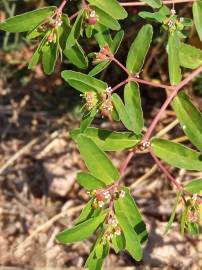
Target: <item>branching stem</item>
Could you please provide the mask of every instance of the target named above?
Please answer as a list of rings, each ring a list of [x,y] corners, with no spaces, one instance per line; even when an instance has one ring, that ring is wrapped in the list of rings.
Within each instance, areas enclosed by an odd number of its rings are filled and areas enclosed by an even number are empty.
[[[164,0],[166,1],[162,1],[164,5],[169,5],[169,4],[173,5],[173,3],[176,4],[191,2],[193,2],[196,0]],[[123,3],[120,3],[120,5],[125,7],[144,6],[148,4],[144,2],[143,2],[127,2]]]

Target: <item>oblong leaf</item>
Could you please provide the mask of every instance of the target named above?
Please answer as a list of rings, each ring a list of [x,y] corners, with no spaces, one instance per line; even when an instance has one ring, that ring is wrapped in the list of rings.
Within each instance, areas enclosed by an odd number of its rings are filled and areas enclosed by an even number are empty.
[[[167,234],[171,227],[175,217],[177,208],[181,197],[182,192],[180,190],[177,194],[176,201],[174,207],[172,211],[172,213],[168,222],[165,229],[164,235]]]
[[[52,43],[54,42],[47,44],[46,43],[42,49],[42,61],[44,72],[48,75],[52,74],[54,70],[55,66],[58,56],[58,43]]]
[[[133,126],[133,130],[136,134],[140,134],[144,125],[143,113],[142,111],[140,95],[139,90],[139,85],[135,82],[130,82],[126,84],[124,90],[124,99],[126,110]]]
[[[116,30],[116,31],[120,29],[121,27],[119,23],[116,19],[112,17],[107,13],[102,10],[103,9],[97,8],[99,7],[92,6],[91,8],[95,11],[97,16],[98,16],[99,20],[99,24],[100,24],[107,27],[108,28],[112,30]]]
[[[106,187],[105,183],[100,180],[94,176],[88,173],[84,172],[80,172],[79,174],[78,172],[76,179],[79,184],[83,187],[88,190],[93,190]]]
[[[170,164],[178,168],[183,168],[188,170],[192,170],[201,171],[202,169],[202,154],[189,148],[177,143],[176,143],[166,140],[156,138],[152,140],[151,146],[155,154],[160,158]]]
[[[182,75],[181,74],[180,64],[179,55],[179,38],[175,32],[174,34],[170,35],[168,41],[168,51],[167,49],[168,55],[168,60],[169,76],[171,85],[177,85],[181,80]]]
[[[125,19],[127,17],[127,13],[123,7],[115,0],[105,1],[107,0],[88,0],[89,4],[95,6],[102,10],[108,14],[112,17],[119,20],[120,19]]]
[[[185,190],[194,194],[199,194],[202,190],[202,178],[198,178],[200,179],[195,179],[193,180],[189,183],[184,186],[184,188]]]
[[[140,141],[141,137],[131,133],[127,132],[115,132],[103,129],[91,128],[87,128],[85,131],[85,135],[94,141],[98,147],[104,151],[121,151],[125,149],[129,149],[129,148],[133,147]],[[77,129],[70,133],[70,134],[72,138],[76,141],[77,138],[80,133],[80,129]]]
[[[120,197],[120,198],[115,201],[115,207],[124,213],[125,213],[125,216],[132,227],[135,231],[138,236],[140,243],[146,242],[144,241],[147,240],[148,234],[146,228],[146,226],[143,220],[140,212],[133,198],[130,193],[128,188],[124,188],[125,193],[125,197],[123,198]]]
[[[84,240],[91,236],[93,233],[104,220],[106,216],[106,213],[103,214],[97,217],[91,218],[77,225],[70,229],[65,230],[57,235],[56,238],[57,241],[64,244],[72,243]]]
[[[115,200],[114,208],[115,206],[115,214],[120,226],[123,231],[126,242],[125,248],[135,260],[140,261],[142,258],[142,249],[139,240],[138,236],[134,229],[129,222],[126,216],[126,213],[122,211],[121,212],[119,208],[118,207]]]
[[[180,44],[179,55],[180,65],[183,67],[193,69],[197,68],[202,65],[202,50],[199,49],[187,44],[183,43]]]
[[[92,174],[99,179],[100,179],[107,185],[112,183],[116,180],[118,180],[119,176],[118,170],[114,167],[111,161],[101,149],[89,138],[83,135],[79,135],[77,139],[79,150],[82,156],[87,167]]]
[[[91,91],[100,92],[105,91],[107,87],[107,84],[104,82],[88,75],[84,74],[79,72],[69,71],[66,70],[61,73],[62,78],[67,82],[74,88],[79,91],[84,93],[87,92]]]
[[[83,22],[83,15],[84,11],[82,10],[81,10],[78,15],[74,23],[74,25],[73,25],[69,35],[66,41],[66,49],[68,49],[75,45],[76,42],[80,36],[82,28]]]
[[[142,1],[146,3],[150,6],[154,8],[160,8],[162,4],[162,1],[160,0],[143,0],[145,1],[141,0]]]
[[[67,57],[70,62],[79,68],[84,69],[86,69],[88,66],[88,59],[85,53],[85,52],[78,42],[76,42],[75,45],[68,49],[69,48],[65,48],[65,50],[63,52],[66,57]]]
[[[132,123],[125,106],[122,101],[120,97],[116,94],[113,94],[112,97],[113,104],[118,114],[121,121],[127,129],[133,131],[134,127],[133,128],[133,123]]]
[[[202,1],[200,0],[193,2],[193,13],[194,23],[198,34],[201,41],[202,41]]]
[[[19,15],[9,18],[4,22],[0,23],[0,30],[1,30],[14,33],[19,32],[25,32],[33,29],[47,18],[51,16],[54,12],[56,9],[56,7],[54,6],[49,6],[51,7],[47,7],[28,12],[23,14]]]
[[[131,74],[138,74],[141,70],[144,63],[145,58],[149,49],[152,39],[153,33],[153,29],[151,25],[150,24],[146,24],[148,25],[143,26],[140,31],[139,31],[137,36],[133,42],[129,50],[128,56],[127,57],[126,66],[128,70]]]
[[[180,92],[174,99],[172,104],[176,113],[178,119],[179,119],[181,127],[189,139],[192,143],[194,145],[201,151],[202,151],[202,115],[200,111],[193,105],[189,99],[189,98],[184,92]]]

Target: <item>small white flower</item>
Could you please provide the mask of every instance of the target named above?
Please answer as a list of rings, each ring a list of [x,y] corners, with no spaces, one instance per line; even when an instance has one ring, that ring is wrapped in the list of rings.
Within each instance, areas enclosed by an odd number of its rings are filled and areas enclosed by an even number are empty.
[[[197,194],[193,194],[192,198],[195,202],[197,199]]]
[[[180,21],[181,23],[185,20],[184,19],[183,17],[180,17]]]
[[[94,18],[96,16],[96,12],[93,10],[91,11],[89,16],[92,18]]]
[[[176,10],[175,9],[171,9],[171,14],[173,17],[176,13]]]
[[[125,197],[125,191],[123,189],[120,194],[120,197],[123,198]]]
[[[104,202],[102,201],[98,201],[98,205],[101,209],[104,205]]]
[[[106,90],[107,93],[111,93],[112,89],[112,87],[107,87]]]
[[[172,27],[174,24],[172,20],[169,20],[168,25],[170,27]]]

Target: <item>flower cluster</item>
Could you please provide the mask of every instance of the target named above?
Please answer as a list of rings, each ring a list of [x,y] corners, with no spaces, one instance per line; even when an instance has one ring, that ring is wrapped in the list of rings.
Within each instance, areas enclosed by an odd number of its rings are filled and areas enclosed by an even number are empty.
[[[116,199],[120,198],[124,198],[126,194],[125,195],[125,191],[121,189],[119,191],[117,188],[113,189],[114,188],[107,190],[96,190],[89,192],[88,191],[89,196],[93,197],[94,199],[93,198],[92,208],[96,209],[98,208],[102,208],[110,203],[110,201],[116,200]]]
[[[171,9],[171,13],[169,17],[167,17],[163,24],[163,28],[167,31],[171,33],[169,34],[172,34],[177,31],[181,31],[183,30],[185,25],[184,24],[184,18],[182,17],[178,18],[177,14],[176,16],[176,11],[173,9]]]
[[[105,244],[111,242],[114,236],[118,236],[121,235],[121,231],[122,231],[120,226],[115,216],[109,218],[107,224],[106,223],[106,228],[103,236],[102,239],[103,244]]]
[[[105,116],[111,118],[111,114],[113,110],[113,104],[111,98],[111,87],[108,87],[104,93],[99,93],[99,94],[93,91],[89,91],[82,94],[80,95],[84,98],[85,102],[84,109],[88,112],[95,108],[96,108],[98,113],[100,110],[100,112],[103,118]]]
[[[102,47],[98,53],[95,53],[93,61],[93,64],[96,64],[103,61],[107,60],[111,57],[113,56],[113,55],[108,44],[106,44],[103,48]]]

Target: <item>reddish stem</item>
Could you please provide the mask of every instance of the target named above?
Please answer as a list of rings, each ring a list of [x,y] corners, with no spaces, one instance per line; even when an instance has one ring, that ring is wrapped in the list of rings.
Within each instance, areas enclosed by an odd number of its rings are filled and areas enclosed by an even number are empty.
[[[194,71],[186,78],[180,83],[176,86],[174,88],[173,92],[167,98],[162,106],[159,111],[155,118],[153,120],[145,135],[143,139],[143,142],[147,142],[150,138],[154,130],[162,115],[166,109],[170,104],[173,99],[177,94],[179,90],[180,90],[196,76],[201,72],[202,72],[202,66],[200,67]]]
[[[111,93],[112,93],[122,86],[126,84],[126,82],[127,84],[129,80],[127,79],[121,82],[111,89]]]
[[[142,142],[146,142],[149,140],[152,133],[161,117],[162,114],[175,96],[176,96],[179,90],[183,87],[196,76],[201,72],[202,72],[202,66],[200,67],[194,71],[177,86],[174,87],[174,91],[172,93],[166,100],[161,108],[159,112],[156,116],[152,122],[152,123],[148,129],[142,141]],[[132,158],[135,153],[136,149],[134,149],[134,151],[129,153],[128,155],[120,167],[120,173],[123,174],[125,170]]]
[[[181,190],[183,186],[176,181],[176,180],[169,172],[160,161],[156,156],[152,150],[150,149],[149,151],[152,157],[158,166],[164,173],[167,177],[177,188],[177,189]]]
[[[75,12],[72,16],[69,17],[70,21],[77,17],[80,11]]]
[[[131,160],[134,154],[134,152],[129,152],[128,156],[126,158],[122,164],[121,163],[120,169],[121,170],[119,170],[121,175],[123,175],[123,173],[124,173],[126,168]]]
[[[164,0],[166,1],[162,1],[164,5],[175,4],[177,4],[189,2],[193,2],[196,0]],[[144,2],[127,2],[125,3],[120,3],[121,6],[127,7],[142,6],[144,6],[148,4]]]
[[[109,59],[117,64],[128,76],[130,75],[126,67],[119,61],[113,56],[112,56],[110,57],[109,58]]]
[[[155,83],[148,81],[143,80],[136,77],[131,77],[130,80],[132,81],[139,82],[137,83],[148,85],[153,87],[166,89],[171,90],[175,89],[174,88],[173,86],[167,85],[156,83]]]
[[[60,13],[61,13],[67,3],[68,0],[63,0],[60,6],[58,7],[57,12]]]

